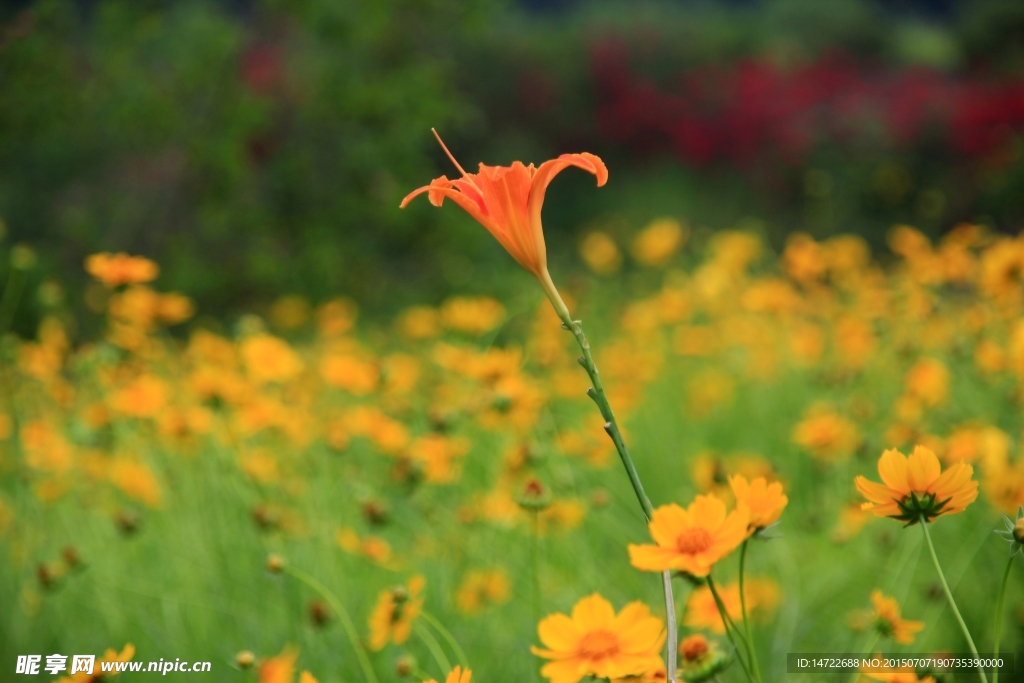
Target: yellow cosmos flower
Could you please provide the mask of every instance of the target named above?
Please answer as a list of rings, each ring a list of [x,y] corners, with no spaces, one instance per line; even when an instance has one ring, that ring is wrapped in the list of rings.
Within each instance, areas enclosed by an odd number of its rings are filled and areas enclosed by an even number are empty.
[[[895,518],[910,525],[919,521],[922,516],[929,522],[939,515],[959,513],[975,500],[978,494],[978,482],[972,480],[973,469],[971,465],[961,462],[955,463],[943,473],[937,456],[928,448],[918,445],[909,458],[895,449],[886,450],[879,459],[878,470],[883,483],[879,484],[861,476],[855,478],[857,490],[869,500],[862,505],[863,510],[869,510],[878,516]]]
[[[425,584],[424,576],[416,575],[409,580],[405,586],[398,586],[381,592],[369,619],[370,634],[369,643],[370,650],[379,651],[390,642],[401,644],[409,638],[414,620],[422,612],[423,600],[421,594]]]
[[[240,348],[240,354],[250,375],[257,383],[282,382],[292,379],[300,373],[303,367],[302,361],[288,343],[276,337],[263,333],[253,335],[242,342]]]
[[[862,667],[861,673],[869,679],[879,681],[886,683],[935,683],[935,679],[931,676],[919,677],[914,669],[908,667],[898,669],[894,671],[888,671],[876,672],[867,670]]]
[[[93,673],[87,673],[80,671],[70,676],[63,677],[57,680],[56,683],[94,683],[106,678],[118,675],[119,671],[103,672],[103,664],[117,662],[127,662],[134,658],[135,648],[133,644],[127,643],[119,654],[113,649],[107,649],[102,657],[94,661]]]
[[[687,600],[685,611],[682,622],[687,628],[708,630],[717,634],[724,634],[726,629],[713,594],[705,584],[694,589]],[[750,614],[767,617],[775,610],[781,599],[781,591],[778,585],[770,579],[756,578],[748,578],[745,582],[744,589],[746,600],[746,606]],[[738,581],[718,588],[719,595],[729,617],[736,622],[742,619],[742,607]]]
[[[93,254],[85,260],[85,268],[88,273],[108,287],[115,287],[125,284],[141,283],[154,280],[159,273],[159,266],[154,262],[143,257],[131,256],[123,252],[118,254],[104,253]]]
[[[630,560],[634,567],[647,571],[681,570],[697,577],[707,576],[713,565],[733,551],[747,536],[750,513],[746,505],[741,505],[727,515],[725,503],[713,495],[699,495],[687,509],[671,504],[656,509],[648,526],[656,545],[629,545]]]
[[[472,675],[472,671],[467,668],[464,671],[458,664],[447,676],[445,683],[470,683]],[[436,683],[435,679],[431,679],[423,683]]]
[[[818,404],[811,407],[808,411],[805,419],[794,427],[792,434],[793,441],[810,452],[813,457],[827,461],[847,458],[855,451],[861,439],[857,427],[826,404]]]
[[[902,619],[900,615],[900,608],[895,598],[886,596],[881,591],[876,589],[871,593],[871,600],[874,610],[863,615],[863,619],[876,629],[882,637],[890,637],[895,641],[902,644],[911,644],[914,639],[914,634],[922,630],[925,626],[924,622]]]
[[[489,604],[502,604],[508,602],[511,596],[511,587],[505,571],[499,569],[492,571],[471,571],[467,573],[455,596],[456,604],[461,612],[472,615],[478,613]]]
[[[547,649],[531,646],[531,651],[537,656],[552,660],[542,667],[541,673],[553,683],[576,683],[589,675],[599,678],[621,678],[627,676],[639,676],[662,667],[659,653],[666,638],[662,620],[650,614],[649,608],[640,601],[631,602],[617,614],[607,600],[596,593],[581,600],[574,606],[571,617],[561,613],[549,615],[538,624],[538,635]]]
[[[259,683],[292,683],[294,675],[295,665],[299,652],[294,646],[288,645],[283,649],[281,653],[260,663],[257,677]]]
[[[742,475],[737,475],[729,479],[730,486],[736,499],[737,506],[746,506],[750,513],[748,528],[751,532],[770,526],[778,520],[788,503],[788,498],[783,492],[782,484],[778,482],[769,483],[765,477],[759,477],[750,482]]]
[[[642,230],[633,241],[632,248],[633,257],[642,265],[652,267],[661,267],[667,264],[671,258],[687,239],[689,231],[687,226],[672,218],[662,218],[654,221]]]
[[[579,251],[581,258],[592,271],[600,275],[607,275],[618,271],[622,262],[622,256],[616,243],[607,233],[600,231],[595,231],[588,234],[580,244]]]

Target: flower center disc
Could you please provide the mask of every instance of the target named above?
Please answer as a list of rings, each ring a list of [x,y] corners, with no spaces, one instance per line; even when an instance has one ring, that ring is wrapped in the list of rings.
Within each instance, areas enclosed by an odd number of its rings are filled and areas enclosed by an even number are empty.
[[[616,654],[619,650],[619,646],[618,639],[615,634],[605,630],[598,630],[586,634],[581,641],[579,647],[579,651],[582,656],[589,659],[598,659]]]
[[[711,547],[713,540],[709,532],[704,527],[693,527],[685,531],[678,536],[676,540],[677,550],[684,554],[696,554],[704,551]]]

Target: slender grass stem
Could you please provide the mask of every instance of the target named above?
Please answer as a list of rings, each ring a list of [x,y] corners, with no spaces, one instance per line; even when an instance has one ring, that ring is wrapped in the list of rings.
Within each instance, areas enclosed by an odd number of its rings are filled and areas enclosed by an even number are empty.
[[[994,651],[993,658],[998,658],[1000,647],[1004,599],[1008,580],[1015,556],[1011,555],[1008,561],[1003,575],[997,600],[994,622]],[[992,675],[992,683],[998,683],[999,675],[999,670],[995,669]]]
[[[920,521],[921,525],[932,559],[948,601],[951,607],[970,648],[971,653],[975,659],[979,659],[978,651],[967,627],[956,604],[953,596],[938,560],[928,528],[928,523],[922,514]],[[984,671],[979,662],[978,671],[979,677],[983,683],[989,683]]]
[[[419,637],[430,652],[435,661],[442,670],[441,677],[445,676],[451,671],[452,667],[443,650],[438,642],[430,632],[419,623],[414,623],[414,630]]]
[[[469,661],[463,649],[448,629],[444,626],[442,622],[426,611],[422,611],[420,616],[437,631],[451,647],[463,668],[469,668]]]
[[[739,564],[739,590],[741,607],[745,636],[747,643],[751,666],[756,680],[761,683],[762,679],[756,654],[752,638],[748,615],[745,598],[744,585],[744,578],[745,560],[749,539],[743,542],[741,549]]]
[[[678,665],[677,661],[679,648],[674,597],[671,583],[672,579],[670,572],[666,571],[662,576],[666,607],[667,630],[668,634],[666,659],[667,671],[673,672],[668,677],[668,681],[674,681]]]
[[[644,489],[609,402],[596,364],[593,359],[589,342],[583,332],[581,321],[574,321],[549,277],[541,283],[565,329],[572,332],[583,355],[578,361],[590,378],[592,386],[587,393],[597,406],[605,422],[604,429],[613,441],[647,522],[651,520],[654,509]],[[662,578],[666,612],[667,632],[666,670],[668,683],[675,683],[675,666],[678,643],[677,625],[675,621],[675,607],[671,584],[671,572],[665,571]]]
[[[534,621],[539,622],[541,618],[542,608],[540,580],[539,533],[539,510],[532,510],[532,517],[531,562],[531,576],[532,580]]]
[[[878,641],[880,636],[877,629],[872,629],[872,638],[862,650],[865,654],[872,654],[872,651]],[[849,683],[858,683],[861,679],[862,675],[860,671],[857,671],[850,675]]]
[[[726,634],[733,648],[737,660],[740,664],[748,680],[754,681],[752,674],[745,660],[733,634],[734,630],[737,636],[741,637],[739,631],[729,616],[712,578],[710,573],[707,578],[707,584],[712,594],[725,628]]]
[[[366,652],[361,643],[350,615],[334,594],[322,583],[317,579],[301,570],[292,567],[286,566],[284,570],[289,575],[303,583],[316,592],[326,601],[338,616],[354,650],[367,683],[379,683]]]

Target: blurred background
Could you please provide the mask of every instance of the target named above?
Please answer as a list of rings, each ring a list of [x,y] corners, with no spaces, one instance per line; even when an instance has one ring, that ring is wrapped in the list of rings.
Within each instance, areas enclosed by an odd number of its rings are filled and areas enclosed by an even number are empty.
[[[595,229],[622,241],[658,216],[687,223],[695,244],[719,229],[753,229],[778,251],[793,230],[820,237],[858,232],[880,253],[894,224],[909,224],[934,237],[965,221],[1016,234],[1024,219],[1024,2],[998,0],[965,3],[864,0],[781,0],[718,2],[576,2],[568,0],[209,0],[44,0],[0,4],[0,213],[6,247],[23,242],[39,257],[26,292],[49,280],[76,293],[86,286],[83,258],[97,251],[125,251],[155,259],[162,267],[161,287],[187,292],[202,313],[222,320],[243,311],[260,312],[284,292],[318,302],[340,294],[354,299],[368,318],[468,290],[501,297],[522,286],[513,262],[480,226],[456,209],[434,210],[424,199],[399,212],[402,196],[452,168],[429,132],[435,126],[463,165],[541,162],[563,152],[590,151],[607,161],[611,182],[597,192],[589,175],[569,172],[558,178],[545,208],[545,226],[557,278],[585,268],[579,247]],[[32,337],[46,303],[27,299],[17,309],[13,329]],[[78,293],[67,303],[86,306]]]

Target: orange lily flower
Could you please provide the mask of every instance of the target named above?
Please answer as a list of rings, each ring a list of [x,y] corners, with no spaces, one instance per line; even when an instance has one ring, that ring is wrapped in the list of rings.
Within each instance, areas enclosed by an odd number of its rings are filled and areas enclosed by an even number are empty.
[[[516,161],[510,166],[489,166],[479,163],[479,173],[472,174],[465,171],[446,147],[437,132],[433,131],[445,152],[462,175],[459,179],[452,180],[442,176],[408,194],[399,207],[403,208],[416,196],[426,192],[432,205],[440,207],[446,198],[451,199],[488,230],[517,262],[536,277],[552,302],[558,296],[547,269],[546,251],[541,220],[541,210],[547,187],[555,175],[572,165],[595,175],[599,187],[607,183],[608,169],[599,157],[588,153],[564,154],[537,167]]]

